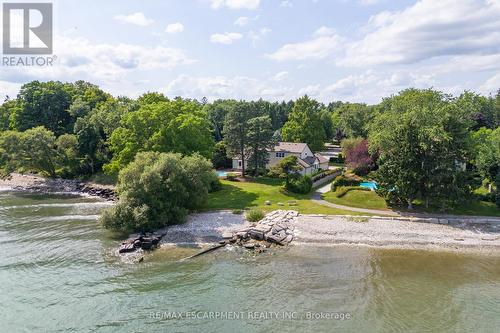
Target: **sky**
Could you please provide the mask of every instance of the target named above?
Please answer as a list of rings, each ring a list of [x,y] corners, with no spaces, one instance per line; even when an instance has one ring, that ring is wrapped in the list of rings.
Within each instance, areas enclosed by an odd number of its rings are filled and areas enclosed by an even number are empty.
[[[306,94],[322,102],[341,101],[377,103],[383,98],[410,87],[433,88],[456,95],[467,89],[489,96],[500,88],[500,0],[197,0],[85,0],[54,0],[54,53],[56,60],[52,67],[0,67],[0,98],[15,96],[22,84],[34,80],[58,80],[68,82],[81,79],[94,83],[116,96],[121,95],[136,97],[147,91],[159,91],[170,97],[179,96],[200,99],[205,96],[210,100],[221,98],[280,100],[294,99]]]

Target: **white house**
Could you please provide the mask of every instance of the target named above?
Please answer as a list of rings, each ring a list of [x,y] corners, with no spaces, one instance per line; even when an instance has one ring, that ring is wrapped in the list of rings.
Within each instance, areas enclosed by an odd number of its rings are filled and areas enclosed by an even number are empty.
[[[269,150],[269,154],[268,161],[265,168],[269,168],[276,164],[285,157],[292,155],[297,156],[299,165],[303,168],[299,172],[302,174],[311,174],[320,169],[327,170],[328,168],[328,159],[319,154],[314,154],[310,149],[306,143],[279,142],[273,149]],[[233,169],[242,169],[242,161],[238,158],[233,158],[232,163]]]

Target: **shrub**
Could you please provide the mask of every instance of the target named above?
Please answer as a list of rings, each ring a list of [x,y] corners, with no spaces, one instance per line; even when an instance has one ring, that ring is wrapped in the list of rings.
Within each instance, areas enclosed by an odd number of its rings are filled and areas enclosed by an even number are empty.
[[[339,187],[338,187],[335,193],[335,195],[337,198],[341,198],[346,195],[349,191],[355,190],[364,191],[372,191],[368,188],[357,186],[341,186]]]
[[[244,212],[240,209],[236,209],[232,210],[232,213],[236,215],[239,215],[243,213]]]
[[[226,179],[230,181],[236,181],[238,176],[238,174],[236,173],[227,173],[226,175]]]
[[[360,141],[356,145],[354,141],[353,146],[345,149],[346,157],[345,161],[348,168],[352,169],[355,174],[362,176],[366,175],[375,168],[375,164],[376,156],[371,155],[368,150],[368,140],[365,139]]]
[[[341,153],[339,153],[337,157],[330,157],[329,162],[341,164],[345,162],[345,159],[343,154]]]
[[[261,220],[264,216],[265,215],[263,211],[259,209],[250,209],[246,214],[246,219],[250,222],[257,222]]]
[[[165,226],[184,222],[188,211],[198,207],[207,199],[210,188],[214,178],[211,162],[199,155],[183,157],[179,154],[151,152],[143,152],[138,154],[133,162],[120,171],[117,187],[117,192],[120,200],[112,207],[104,211],[100,219],[104,227],[125,232],[142,231],[151,231]]]
[[[215,172],[212,172],[209,177],[209,193],[219,191],[222,187],[222,185],[219,179],[219,178]]]
[[[291,179],[286,187],[287,190],[294,193],[305,194],[309,193],[311,191],[313,183],[311,177],[307,176],[299,176]]]
[[[331,189],[334,193],[336,191],[337,187],[344,186],[359,186],[360,183],[359,180],[353,179],[354,178],[349,178],[344,175],[339,175],[341,176],[336,177],[334,181],[332,182]]]

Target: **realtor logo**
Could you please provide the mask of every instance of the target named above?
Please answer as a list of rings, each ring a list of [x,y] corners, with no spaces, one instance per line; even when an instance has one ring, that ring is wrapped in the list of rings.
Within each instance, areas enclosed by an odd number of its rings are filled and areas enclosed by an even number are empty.
[[[53,7],[52,3],[3,3],[3,54],[51,54],[53,49]]]

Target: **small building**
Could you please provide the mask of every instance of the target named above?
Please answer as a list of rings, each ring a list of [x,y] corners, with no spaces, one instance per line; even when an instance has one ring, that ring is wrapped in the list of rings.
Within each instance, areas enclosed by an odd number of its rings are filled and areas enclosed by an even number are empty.
[[[309,175],[321,169],[326,171],[328,168],[328,159],[320,154],[314,154],[310,149],[306,143],[279,142],[275,147],[269,150],[268,161],[265,168],[269,168],[275,165],[282,159],[288,156],[293,155],[297,157],[299,166],[302,168],[298,173],[305,175]],[[242,170],[242,161],[238,158],[233,158],[232,163],[233,169]]]

